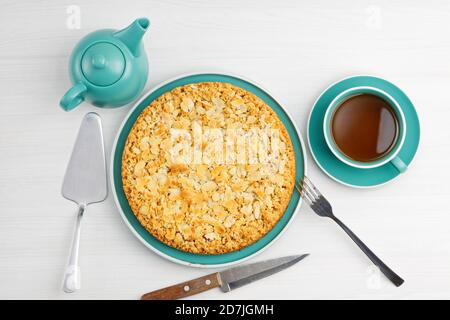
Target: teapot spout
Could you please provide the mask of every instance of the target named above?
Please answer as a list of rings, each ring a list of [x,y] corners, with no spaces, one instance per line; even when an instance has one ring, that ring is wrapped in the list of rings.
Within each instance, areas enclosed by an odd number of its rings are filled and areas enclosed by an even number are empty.
[[[133,55],[137,57],[141,54],[141,48],[140,44],[143,36],[150,24],[150,21],[146,18],[138,18],[134,22],[124,29],[115,32],[114,35],[116,37],[124,43],[129,49]]]

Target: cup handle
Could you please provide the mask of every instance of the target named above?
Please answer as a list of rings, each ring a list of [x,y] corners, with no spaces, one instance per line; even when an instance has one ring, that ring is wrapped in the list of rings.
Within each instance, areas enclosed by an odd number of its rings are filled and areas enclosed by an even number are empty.
[[[395,157],[395,158],[391,160],[391,164],[401,173],[405,172],[407,170],[407,166],[399,157]]]
[[[84,95],[87,90],[87,88],[83,83],[79,82],[74,86],[67,91],[64,95],[60,101],[60,105],[65,111],[69,111],[73,109],[80,104],[80,103],[84,101]]]

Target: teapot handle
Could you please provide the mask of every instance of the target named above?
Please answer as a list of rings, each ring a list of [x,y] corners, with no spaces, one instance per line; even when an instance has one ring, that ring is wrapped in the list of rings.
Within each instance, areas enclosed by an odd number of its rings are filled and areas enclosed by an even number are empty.
[[[82,102],[85,100],[84,95],[87,90],[87,88],[83,83],[79,82],[67,91],[64,95],[60,101],[60,105],[65,111],[69,111],[73,109],[77,106]]]

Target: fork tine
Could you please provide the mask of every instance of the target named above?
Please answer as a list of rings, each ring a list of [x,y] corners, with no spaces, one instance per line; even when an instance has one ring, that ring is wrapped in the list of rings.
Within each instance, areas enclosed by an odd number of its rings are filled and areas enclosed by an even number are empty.
[[[294,185],[297,190],[298,191],[300,195],[302,195],[302,191],[300,186],[299,186],[297,181],[295,181]]]
[[[303,190],[305,190],[305,194],[306,194],[315,201],[316,201],[320,198],[315,193],[311,191],[310,187],[306,184],[303,185]]]
[[[311,181],[310,179],[305,176],[304,179],[305,185],[309,187],[316,196],[317,197],[323,196],[322,195],[320,191],[319,191]]]
[[[302,180],[298,181],[296,181],[295,184],[296,187],[301,196],[311,205],[315,202],[316,199],[315,198],[306,188],[305,189],[303,185],[300,181]]]
[[[302,185],[304,191],[309,195],[309,196],[315,200],[317,200],[318,196],[307,183],[306,184],[304,179]]]
[[[303,191],[302,187],[298,181],[295,181],[294,185],[295,187],[299,193],[301,197],[305,197],[305,195]]]

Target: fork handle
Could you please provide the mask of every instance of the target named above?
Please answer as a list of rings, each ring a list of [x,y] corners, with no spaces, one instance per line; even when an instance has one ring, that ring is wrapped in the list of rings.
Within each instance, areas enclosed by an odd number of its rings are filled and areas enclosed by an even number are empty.
[[[350,236],[350,237],[367,256],[381,271],[395,286],[400,287],[404,282],[404,280],[392,270],[367,247],[348,227],[334,215],[330,217]]]

